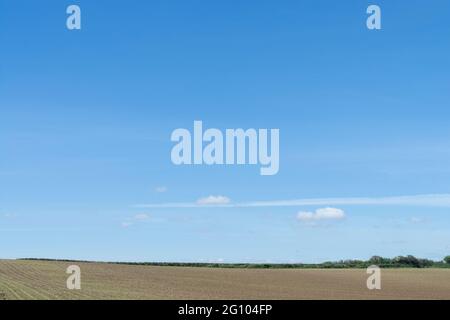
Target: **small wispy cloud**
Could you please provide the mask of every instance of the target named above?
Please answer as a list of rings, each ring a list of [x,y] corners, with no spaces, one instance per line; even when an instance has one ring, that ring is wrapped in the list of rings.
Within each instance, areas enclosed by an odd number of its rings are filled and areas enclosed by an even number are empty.
[[[134,220],[140,221],[144,221],[149,219],[151,217],[147,214],[143,213],[139,214],[138,214],[134,216]]]
[[[137,223],[148,221],[150,218],[150,216],[148,214],[144,213],[139,213],[141,214],[137,214],[131,218],[129,218],[122,222],[121,225],[123,228],[127,228]]]
[[[123,228],[127,228],[133,225],[133,223],[131,222],[122,222],[121,225]]]
[[[198,199],[196,203],[196,204],[201,206],[210,205],[226,205],[230,203],[231,201],[228,197],[222,196],[218,195],[220,196],[210,196],[203,198]]]
[[[309,211],[301,211],[297,213],[297,219],[303,222],[313,222],[323,220],[341,220],[345,218],[345,213],[342,209],[327,207],[326,208],[322,208],[318,209],[313,212]]]
[[[168,191],[168,188],[164,186],[160,186],[155,188],[155,192],[160,193],[164,193]]]
[[[145,208],[196,208],[203,207],[207,204],[211,204],[220,207],[233,207],[237,208],[256,207],[287,207],[310,206],[328,206],[351,205],[370,205],[374,206],[393,205],[413,206],[434,207],[450,207],[450,194],[429,194],[427,195],[414,195],[383,197],[358,197],[336,198],[319,198],[282,200],[260,201],[233,203],[229,198],[220,196],[212,196],[200,199],[196,202],[184,203],[137,204],[132,207]]]
[[[412,217],[410,220],[411,223],[416,223],[414,224],[423,223],[424,221],[424,219],[422,218],[416,217]]]

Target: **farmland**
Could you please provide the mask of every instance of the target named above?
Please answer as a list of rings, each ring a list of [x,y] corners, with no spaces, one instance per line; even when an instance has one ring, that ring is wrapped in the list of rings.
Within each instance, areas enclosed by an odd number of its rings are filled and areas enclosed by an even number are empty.
[[[425,269],[382,269],[382,290],[368,290],[366,286],[367,273],[365,269],[262,269],[155,266],[97,263],[52,261],[0,260],[0,299],[450,299],[450,269],[429,268]],[[66,268],[72,264],[78,264],[81,269],[81,290],[67,290],[66,285],[67,276]]]

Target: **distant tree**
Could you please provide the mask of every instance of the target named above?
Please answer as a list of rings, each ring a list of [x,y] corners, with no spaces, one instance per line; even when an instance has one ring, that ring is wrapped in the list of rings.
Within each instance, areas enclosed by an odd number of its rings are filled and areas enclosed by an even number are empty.
[[[372,264],[378,265],[384,262],[384,258],[380,256],[372,256],[369,261]]]
[[[447,256],[443,259],[445,263],[450,264],[450,256]]]
[[[434,265],[434,261],[427,259],[418,259],[419,261],[419,268],[421,268],[430,267]]]
[[[414,267],[420,268],[421,266],[421,262],[415,257],[411,255],[407,255],[409,256],[399,256],[395,258],[394,257],[394,262],[403,266]]]

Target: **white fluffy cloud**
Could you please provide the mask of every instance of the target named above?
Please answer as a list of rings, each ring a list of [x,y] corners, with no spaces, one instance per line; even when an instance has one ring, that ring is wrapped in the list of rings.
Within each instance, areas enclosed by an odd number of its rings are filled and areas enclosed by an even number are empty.
[[[207,197],[198,199],[197,202],[198,205],[225,205],[230,203],[231,201],[228,197],[222,196],[209,196]]]
[[[315,212],[305,211],[301,211],[297,213],[297,219],[304,222],[313,222],[321,220],[341,220],[345,218],[345,213],[343,210],[336,208],[327,207],[325,208],[320,208],[314,211]]]

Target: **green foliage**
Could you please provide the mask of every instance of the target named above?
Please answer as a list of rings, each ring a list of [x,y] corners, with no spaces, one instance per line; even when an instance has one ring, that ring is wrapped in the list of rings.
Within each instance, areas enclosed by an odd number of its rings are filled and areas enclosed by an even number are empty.
[[[330,261],[318,264],[305,264],[301,263],[291,264],[260,264],[238,263],[187,263],[165,262],[142,262],[138,263],[130,262],[108,262],[115,264],[137,265],[160,266],[194,267],[223,268],[251,268],[268,269],[275,268],[279,269],[296,268],[313,268],[317,269],[346,268],[366,268],[372,265],[376,265],[382,268],[427,268],[431,267],[438,268],[450,268],[450,256],[445,257],[443,261],[437,262],[430,260],[417,258],[411,255],[406,256],[398,256],[392,259],[379,256],[372,256],[368,261],[360,260],[350,260]],[[70,260],[36,259],[21,259],[24,260],[37,260],[54,261],[75,262]],[[75,261],[80,262],[88,263],[94,261]]]

